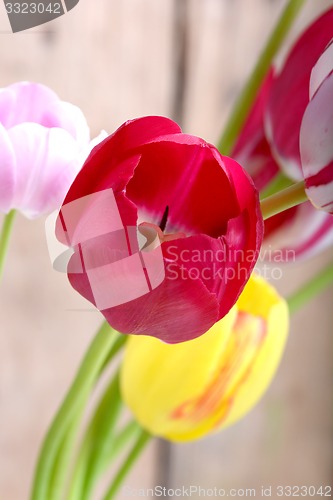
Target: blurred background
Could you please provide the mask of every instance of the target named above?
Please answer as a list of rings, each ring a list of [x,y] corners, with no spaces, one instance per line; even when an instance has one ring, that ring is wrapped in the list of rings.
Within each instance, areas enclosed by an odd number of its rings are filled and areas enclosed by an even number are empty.
[[[0,87],[22,80],[38,81],[51,87],[63,99],[78,105],[86,115],[93,137],[102,129],[111,132],[127,119],[150,114],[167,115],[177,120],[186,132],[204,137],[209,142],[216,143],[233,104],[256,60],[286,1],[278,0],[81,0],[74,10],[52,22],[25,32],[12,34],[4,7],[0,7]],[[210,488],[258,488],[271,485],[330,485],[332,478],[333,399],[332,394],[333,313],[331,288],[294,315],[287,349],[276,378],[260,404],[243,420],[224,432],[191,444],[172,446],[157,440],[149,446],[125,484],[132,488],[142,488],[160,485],[172,488],[194,485]],[[29,221],[18,215],[15,225],[0,291],[0,497],[4,500],[22,500],[28,498],[34,464],[42,438],[101,319],[99,312],[83,311],[87,306],[84,300],[72,290],[65,275],[54,272],[49,261],[44,233],[44,220]],[[283,278],[274,283],[284,295],[292,292],[327,263],[333,254],[331,250],[306,262],[283,268]],[[290,43],[304,26],[333,2],[326,0],[309,0],[288,38]]]

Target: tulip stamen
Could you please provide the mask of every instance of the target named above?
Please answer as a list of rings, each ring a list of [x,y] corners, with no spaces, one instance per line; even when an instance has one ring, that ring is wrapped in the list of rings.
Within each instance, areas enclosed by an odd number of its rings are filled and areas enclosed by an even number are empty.
[[[167,205],[163,214],[161,221],[159,225],[159,229],[160,228],[163,233],[165,229],[167,224],[169,212],[169,206]]]

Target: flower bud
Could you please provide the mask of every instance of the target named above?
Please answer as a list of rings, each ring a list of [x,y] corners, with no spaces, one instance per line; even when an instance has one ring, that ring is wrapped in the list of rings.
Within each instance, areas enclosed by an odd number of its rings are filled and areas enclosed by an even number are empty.
[[[168,345],[153,337],[132,336],[127,343],[121,375],[121,387],[123,398],[143,427],[153,434],[174,441],[187,441],[197,439],[230,425],[246,414],[262,396],[275,373],[282,355],[288,332],[288,309],[286,303],[277,293],[274,288],[261,278],[252,276],[233,309],[204,335],[199,338],[180,344]]]
[[[103,136],[89,143],[89,130],[85,117],[79,108],[69,103],[60,100],[56,94],[44,85],[27,82],[18,82],[0,90],[0,212],[7,213],[13,209],[18,210],[28,217],[34,218],[58,209],[65,195],[91,149]]]
[[[167,118],[156,116],[148,116],[126,122],[92,151],[65,198],[57,224],[57,238],[61,243],[72,247],[73,253],[68,266],[68,276],[72,287],[98,308],[112,327],[123,334],[153,335],[169,343],[183,342],[202,335],[232,308],[250,276],[258,257],[263,235],[263,222],[257,192],[250,177],[238,163],[230,158],[221,156],[215,147],[198,137],[183,133],[176,123]]]

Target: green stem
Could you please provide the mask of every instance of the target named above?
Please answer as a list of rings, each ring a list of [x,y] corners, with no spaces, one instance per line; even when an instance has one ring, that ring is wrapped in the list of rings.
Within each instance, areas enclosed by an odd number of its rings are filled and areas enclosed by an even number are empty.
[[[73,449],[75,445],[79,428],[80,428],[81,419],[86,405],[86,401],[84,401],[76,415],[73,419],[64,435],[62,442],[59,447],[57,455],[55,459],[49,483],[49,495],[48,500],[61,500],[64,496],[64,492],[66,488],[68,478],[68,474],[73,454]]]
[[[288,34],[291,27],[299,12],[306,0],[289,0],[289,1],[263,51],[244,89],[233,110],[225,130],[220,140],[218,148],[223,155],[230,155],[235,144],[236,140],[255,99],[259,89],[268,71],[274,57]]]
[[[285,188],[289,187],[293,184],[293,180],[292,180],[285,176],[282,172],[278,172],[277,174],[269,183],[260,193],[260,199],[262,200],[266,198],[275,194]]]
[[[101,369],[101,371],[105,371],[104,370],[121,350],[124,346],[127,340],[128,340],[128,336],[126,335],[119,335],[119,336],[110,350],[106,359],[105,360],[104,364]]]
[[[105,392],[91,421],[90,425],[84,440],[83,446],[83,450],[89,450],[87,457],[84,486],[81,495],[80,500],[88,500],[95,484],[99,476],[107,454],[109,449],[113,447],[115,433],[115,429],[122,406],[122,402],[119,385],[119,371],[118,371]],[[88,445],[84,442],[88,438]]]
[[[70,485],[69,500],[83,500],[89,493],[93,487],[100,472],[99,468],[104,459],[105,451],[109,456],[109,450],[113,449],[116,436],[114,436],[114,430],[121,407],[121,400],[118,386],[119,384],[119,374],[117,372],[101,399],[86,431],[83,438],[78,455],[73,474],[73,478]],[[121,335],[114,344],[107,357],[101,370],[102,372],[118,353],[124,345],[127,339],[126,335]],[[90,468],[88,464],[92,464]]]
[[[264,220],[265,220],[271,217],[288,209],[298,205],[308,200],[305,190],[304,181],[301,181],[297,183],[262,200],[260,206],[261,204],[261,209]]]
[[[36,468],[34,481],[31,496],[31,500],[44,500],[50,498],[49,493],[49,487],[52,475],[52,471],[61,445],[66,433],[74,419],[78,418],[78,414],[84,407],[92,388],[109,353],[112,347],[118,338],[118,334],[111,329],[109,325],[105,322],[98,332],[86,354],[70,389],[53,421],[44,441],[40,454]]]
[[[107,492],[103,498],[103,500],[110,500],[114,499],[120,488],[124,480],[128,474],[143,450],[150,440],[152,436],[144,430],[142,429],[140,434],[136,442],[130,451],[130,452],[118,471]]]
[[[50,496],[49,500],[60,500],[63,498],[64,488],[69,475],[69,470],[73,456],[73,452],[82,415],[84,411],[86,402],[84,401],[83,407],[79,409],[69,428],[65,434],[63,441],[54,464],[51,480],[50,491]],[[101,368],[100,373],[105,369],[108,364],[117,354],[123,346],[127,339],[126,335],[119,335],[108,353],[104,363]],[[110,405],[109,412],[115,411],[115,405],[117,408],[117,401],[115,398],[114,401],[110,400]]]
[[[135,420],[131,420],[119,433],[120,434],[114,436],[114,440],[112,446],[109,447],[103,461],[100,465],[100,474],[102,474],[130,441],[138,438],[141,428]],[[73,478],[69,495],[67,500],[82,500],[82,495],[84,491],[84,484],[86,476],[86,467],[88,462],[91,445],[85,434],[84,442],[81,446],[74,472]]]
[[[86,466],[89,456],[90,451],[90,447],[87,441],[85,433],[84,439],[84,443],[80,447],[79,451],[74,468],[73,476],[70,484],[68,498],[67,500],[81,500],[82,493],[84,490],[84,485],[86,470]]]
[[[101,473],[105,471],[107,468],[123,449],[131,440],[137,440],[141,432],[141,427],[136,420],[132,420],[127,424],[125,426],[114,439],[113,446],[108,449],[107,453],[104,458],[104,462],[101,465]]]
[[[302,287],[289,297],[287,300],[289,307],[290,313],[293,313],[318,294],[327,288],[329,285],[333,283],[333,264],[332,262],[318,274],[311,279]]]
[[[4,263],[8,248],[11,232],[13,227],[13,223],[15,218],[16,212],[15,210],[12,210],[5,216],[0,236],[0,278],[1,278],[4,266]]]

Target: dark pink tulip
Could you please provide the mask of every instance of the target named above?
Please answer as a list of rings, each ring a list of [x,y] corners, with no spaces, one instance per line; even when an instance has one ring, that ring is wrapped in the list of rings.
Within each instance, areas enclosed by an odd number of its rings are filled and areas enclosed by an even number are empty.
[[[273,217],[265,221],[265,233],[263,245],[263,255],[268,259],[278,259],[282,261],[299,258],[307,258],[317,253],[333,243],[333,219],[325,213],[319,212],[308,202]],[[279,79],[275,80],[271,69],[259,92],[256,100],[238,139],[232,155],[250,174],[258,190],[263,190],[283,166],[279,155],[276,159],[266,136],[265,125],[265,114],[271,105],[271,96],[277,91],[274,87]],[[319,155],[320,161],[317,157],[317,165],[327,165],[326,169],[320,173],[320,177],[309,175],[308,186],[308,193],[310,197],[310,183],[316,183],[331,172],[332,164],[328,162],[333,156],[318,145],[323,143],[323,137],[321,133],[324,123],[319,114],[326,117],[326,126],[331,121],[331,128],[325,127],[332,132],[332,106],[327,104],[333,101],[326,96],[326,101],[321,104],[326,109],[322,112],[314,108],[316,101],[325,99],[324,94],[317,92],[314,103],[310,105],[305,116],[309,113],[309,118],[303,125],[303,155],[313,159],[313,154]],[[313,94],[331,70],[330,65],[333,59],[327,50],[308,77],[308,84]],[[333,191],[332,184],[328,184],[318,193],[317,186],[311,186],[312,196],[315,187],[318,195],[324,188],[326,193],[325,199],[328,204]],[[288,139],[299,141],[299,129],[295,130]],[[332,139],[327,136],[327,146],[332,153]],[[311,148],[316,140],[317,147],[310,156],[309,148]],[[314,120],[310,114],[312,109],[312,114],[318,112]],[[292,177],[292,173],[288,170],[287,174]],[[313,133],[317,129],[317,136]]]
[[[147,117],[127,122],[93,150],[67,195],[58,220],[58,238],[74,248],[68,271],[70,282],[77,291],[97,306],[111,325],[122,333],[153,335],[169,343],[176,343],[200,336],[228,312],[235,303],[253,270],[262,242],[263,224],[256,190],[247,173],[234,160],[220,155],[216,148],[197,137],[183,134],[177,124],[163,117]],[[142,236],[147,243],[142,246]]]
[[[266,136],[264,126],[264,115],[269,97],[271,88],[273,81],[273,70],[271,69],[260,89],[257,97],[237,141],[232,153],[232,157],[236,159],[247,171],[250,175],[259,191],[265,188],[270,181],[274,178],[279,171],[279,167],[272,155],[271,148]]]
[[[287,176],[297,180],[303,179],[301,167],[299,140],[299,135],[301,124],[305,110],[309,102],[309,88],[311,72],[317,61],[333,37],[333,8],[331,8],[309,27],[298,40],[290,52],[280,72],[275,76],[270,93],[266,114],[266,125],[268,137],[272,145],[274,155]]]

